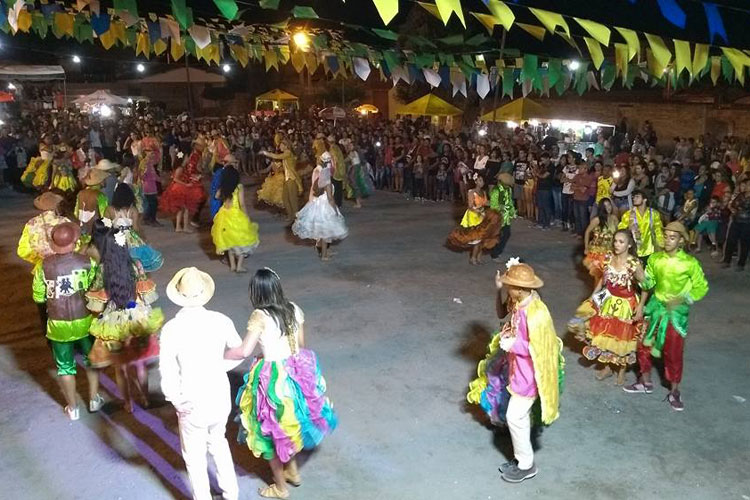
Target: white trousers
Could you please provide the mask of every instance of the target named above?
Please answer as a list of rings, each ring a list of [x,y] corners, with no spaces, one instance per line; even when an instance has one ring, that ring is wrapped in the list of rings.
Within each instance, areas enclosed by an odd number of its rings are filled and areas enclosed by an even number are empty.
[[[187,415],[178,419],[182,454],[186,467],[193,492],[193,500],[212,500],[210,489],[208,473],[207,451],[213,459],[216,467],[216,477],[218,485],[222,492],[222,497],[226,500],[238,500],[239,489],[233,462],[228,443],[225,436],[227,415],[208,425],[204,422]]]
[[[531,408],[536,398],[530,398],[513,395],[511,395],[506,414],[506,418],[511,437],[515,459],[517,460],[519,468],[525,470],[531,468],[534,462],[534,454],[530,437],[531,424],[530,413]]]

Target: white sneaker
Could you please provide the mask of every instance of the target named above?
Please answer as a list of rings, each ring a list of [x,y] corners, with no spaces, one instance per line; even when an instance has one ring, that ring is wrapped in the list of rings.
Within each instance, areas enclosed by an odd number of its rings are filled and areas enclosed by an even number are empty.
[[[100,394],[96,394],[95,398],[90,401],[89,404],[89,412],[94,413],[100,410],[102,406],[103,406],[105,402],[101,395]]]
[[[80,416],[79,413],[79,409],[77,406],[72,408],[68,406],[67,405],[64,409],[64,410],[66,414],[71,421],[75,421],[79,420]]]

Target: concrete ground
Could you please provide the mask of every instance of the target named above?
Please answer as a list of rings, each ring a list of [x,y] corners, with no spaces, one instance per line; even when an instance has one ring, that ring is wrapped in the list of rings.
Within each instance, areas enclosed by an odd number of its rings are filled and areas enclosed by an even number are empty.
[[[417,204],[390,193],[379,193],[360,210],[345,209],[351,232],[331,262],[321,263],[310,246],[293,240],[278,216],[254,208],[250,216],[260,224],[261,244],[248,267],[271,266],[281,275],[286,293],[306,311],[308,345],[318,352],[341,425],[314,453],[302,456],[304,484],[291,493],[298,499],[358,499],[663,498],[750,498],[750,420],[748,296],[749,275],[722,270],[703,253],[702,257],[712,291],[694,308],[687,345],[683,395],[687,410],[678,415],[663,401],[667,391],[660,387],[651,395],[627,395],[609,381],[595,382],[592,369],[581,363],[578,347],[566,339],[567,381],[559,420],[541,435],[536,459],[539,476],[517,486],[502,482],[496,469],[510,451],[509,437],[488,427],[482,415],[464,404],[467,385],[496,325],[493,276],[496,265],[468,266],[468,256],[447,251],[442,244],[460,214],[448,204]],[[6,286],[0,316],[0,497],[19,499],[133,499],[186,498],[188,491],[173,408],[158,394],[158,370],[151,371],[153,407],[127,415],[116,402],[98,415],[82,411],[81,421],[69,422],[64,416],[51,360],[30,295],[30,270],[14,253],[23,223],[34,215],[30,198],[5,191],[0,200],[3,222],[0,231],[0,274]],[[591,282],[578,268],[579,246],[566,232],[537,232],[518,219],[506,255],[525,258],[547,283],[542,293],[553,314],[559,335],[565,336],[565,322],[590,290]],[[165,254],[165,267],[153,275],[161,293],[174,271],[191,264],[211,273],[218,284],[209,307],[230,315],[241,332],[250,313],[247,296],[248,275],[234,276],[213,256],[207,227],[198,235],[176,235],[166,229],[148,229],[147,238]],[[231,423],[228,429],[243,498],[257,498],[256,489],[270,478],[267,465],[233,442],[237,424]],[[103,381],[106,397],[112,400],[114,387],[109,371]],[[235,388],[250,364],[246,362],[232,374]],[[159,302],[169,318],[176,307],[163,297]],[[79,373],[80,392],[85,395],[85,377]]]

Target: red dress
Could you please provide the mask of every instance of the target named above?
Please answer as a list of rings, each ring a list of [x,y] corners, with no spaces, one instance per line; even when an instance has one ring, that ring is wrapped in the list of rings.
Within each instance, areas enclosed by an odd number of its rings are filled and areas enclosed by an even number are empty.
[[[186,207],[191,216],[195,214],[201,204],[206,198],[206,194],[201,181],[201,176],[198,168],[202,155],[201,153],[194,151],[191,155],[185,167],[183,167],[179,180],[175,175],[172,182],[165,191],[162,196],[159,203],[159,209],[164,212],[171,214],[175,214]],[[178,180],[182,182],[176,182]]]

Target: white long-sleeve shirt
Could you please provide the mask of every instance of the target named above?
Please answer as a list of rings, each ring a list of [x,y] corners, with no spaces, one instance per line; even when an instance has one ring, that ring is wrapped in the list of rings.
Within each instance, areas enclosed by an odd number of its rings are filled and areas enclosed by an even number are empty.
[[[226,418],[231,409],[231,398],[229,382],[226,373],[241,362],[224,360],[225,349],[242,345],[242,340],[236,330],[232,320],[223,314],[200,307],[182,308],[174,318],[167,322],[162,329],[160,340],[160,360],[161,388],[167,400],[171,402],[178,411],[189,411],[191,419],[214,421],[218,418]]]

